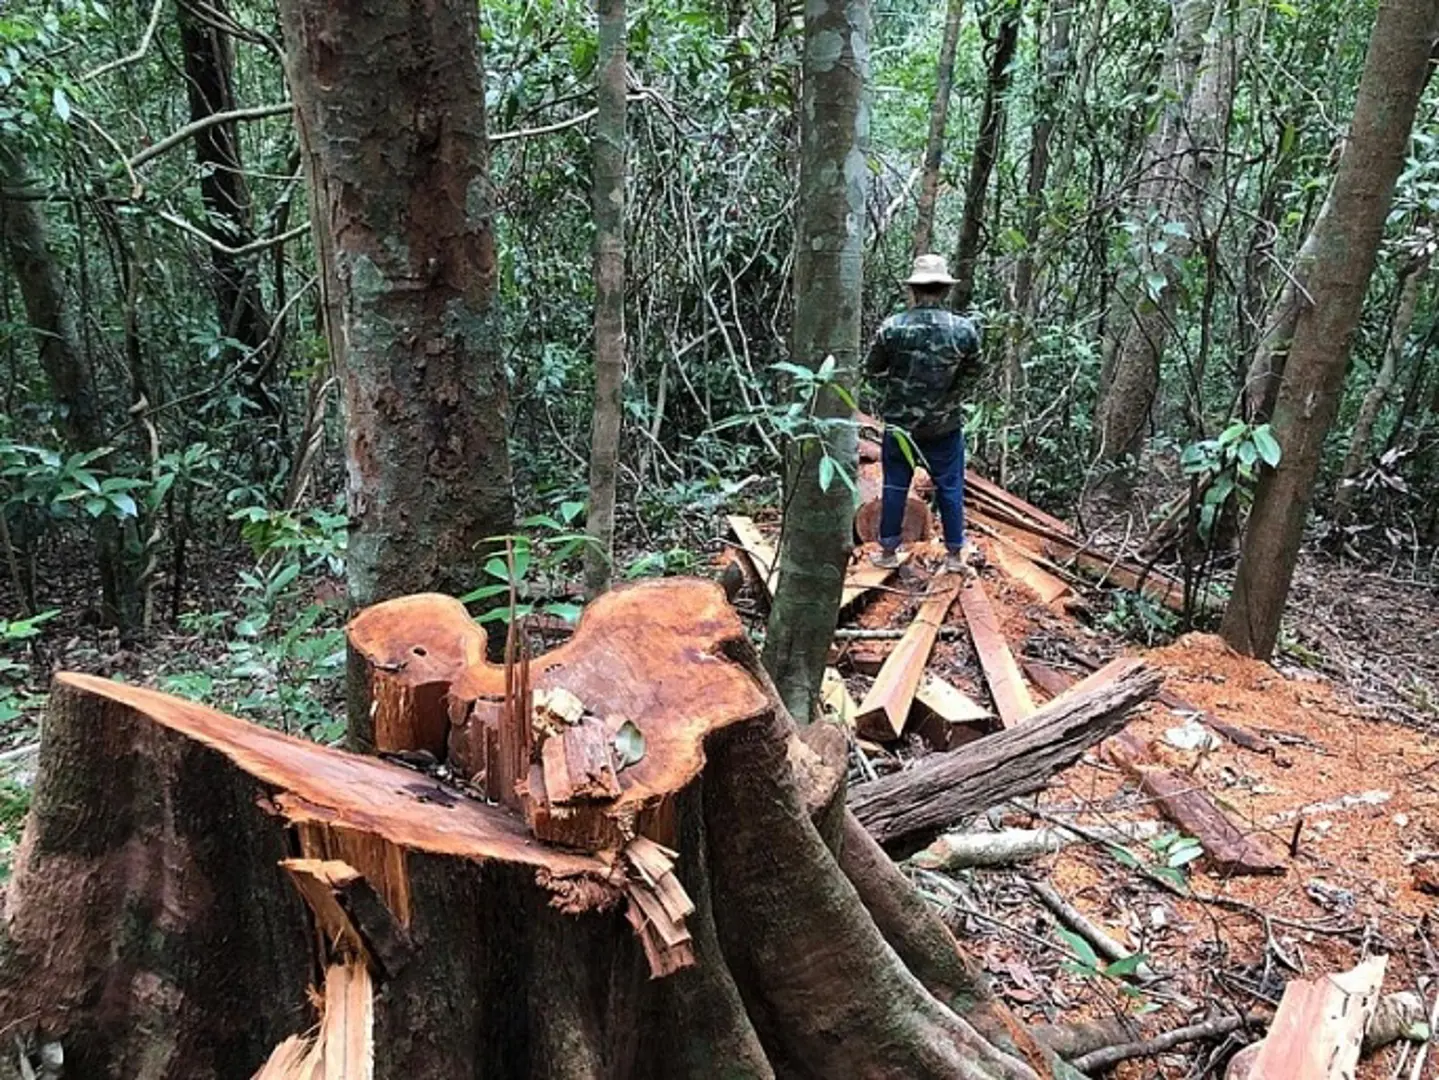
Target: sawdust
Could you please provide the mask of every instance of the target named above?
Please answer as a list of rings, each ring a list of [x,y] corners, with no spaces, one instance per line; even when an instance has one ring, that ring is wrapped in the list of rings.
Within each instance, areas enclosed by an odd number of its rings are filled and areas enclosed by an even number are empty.
[[[1116,982],[1068,970],[1050,919],[1024,888],[1017,869],[968,872],[968,887],[986,919],[958,917],[959,927],[994,978],[997,989],[1030,1021],[1101,1019],[1159,1006],[1147,1030],[1181,1026],[1211,1008],[1244,1012],[1277,1004],[1287,978],[1349,969],[1366,954],[1389,953],[1385,992],[1408,989],[1439,974],[1432,957],[1429,923],[1439,876],[1439,735],[1388,721],[1383,711],[1355,701],[1351,688],[1303,668],[1277,667],[1237,655],[1214,636],[1194,633],[1153,651],[1122,646],[1043,603],[1028,589],[990,565],[982,577],[1010,649],[1085,674],[1065,657],[1074,647],[1098,660],[1122,653],[1142,656],[1165,671],[1168,693],[1264,740],[1262,754],[1220,738],[1204,750],[1177,750],[1164,736],[1193,717],[1156,702],[1137,712],[1129,727],[1163,765],[1187,773],[1244,832],[1283,861],[1282,876],[1224,878],[1195,863],[1187,868],[1187,889],[1225,903],[1175,896],[1104,851],[1080,844],[1022,870],[1043,876],[1068,900],[1169,978],[1133,997],[1120,991]],[[1003,824],[1033,826],[1063,820],[1103,825],[1159,817],[1155,805],[1098,752],[1065,771],[1035,802],[1043,816],[1011,809],[1000,816]],[[935,543],[915,545],[911,563],[851,615],[846,626],[903,629],[944,553]],[[927,667],[984,701],[984,680],[966,634],[937,642]],[[1119,1067],[1112,1075],[1123,1078],[1190,1076],[1197,1058],[1185,1051]],[[1399,1051],[1393,1047],[1364,1062],[1359,1077],[1388,1077]],[[1134,843],[1128,849],[1143,862],[1162,867],[1165,851]],[[850,675],[851,688],[861,694],[868,679]],[[1372,658],[1363,671],[1386,667],[1384,658]],[[963,625],[957,603],[946,624]],[[1435,641],[1433,625],[1419,637]]]

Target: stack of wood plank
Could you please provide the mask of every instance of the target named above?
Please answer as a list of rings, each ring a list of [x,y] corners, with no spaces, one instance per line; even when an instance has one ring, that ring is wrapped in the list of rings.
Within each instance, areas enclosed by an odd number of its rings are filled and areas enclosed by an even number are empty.
[[[1000,763],[974,742],[992,745],[1000,732],[1020,734],[1025,753],[1040,762],[1064,734],[1063,722],[1043,734],[1026,732],[1037,710],[1035,692],[1054,705],[1103,698],[1109,684],[1134,676],[1121,662],[1106,666],[1086,655],[1072,658],[1089,676],[1081,680],[1028,658],[1017,660],[985,582],[1004,578],[1033,594],[1040,604],[1060,608],[1076,596],[1077,567],[1172,607],[1183,606],[1183,585],[1161,574],[1094,549],[1064,523],[970,471],[967,475],[968,518],[992,564],[982,575],[970,576],[875,567],[856,551],[842,597],[841,623],[877,592],[891,588],[918,600],[904,606],[910,621],[902,627],[843,629],[823,687],[823,710],[872,752],[916,733],[933,751],[973,751],[964,762],[936,762],[932,783],[917,767],[857,789],[850,804],[882,842],[905,843],[941,819],[987,798],[981,778]],[[1202,842],[1212,869],[1229,874],[1283,874],[1286,865],[1225,813],[1191,776],[1178,774],[1155,761],[1142,739],[1122,732],[1105,743],[1107,756],[1127,772],[1166,817]],[[751,518],[729,518],[739,556],[762,601],[771,599],[780,575],[775,547]],[[980,675],[970,693],[931,667],[935,647],[953,614],[969,638]],[[1265,750],[1257,736],[1191,707],[1161,690],[1160,701],[1186,712],[1245,749]],[[927,800],[938,808],[933,820],[911,812],[917,782],[934,788]],[[852,694],[841,668],[873,677],[858,702]],[[1079,756],[1062,751],[1037,776]],[[894,802],[907,808],[898,816],[890,814],[890,786],[899,789]]]

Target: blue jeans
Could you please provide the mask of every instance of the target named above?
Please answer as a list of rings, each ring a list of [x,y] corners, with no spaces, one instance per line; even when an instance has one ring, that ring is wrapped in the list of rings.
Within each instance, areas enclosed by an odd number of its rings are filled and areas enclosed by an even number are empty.
[[[964,544],[964,511],[963,506],[965,459],[965,447],[962,428],[933,439],[912,438],[910,442],[918,462],[926,467],[934,481],[947,549],[952,553],[960,551]],[[883,479],[880,542],[884,549],[894,551],[900,544],[905,507],[914,471],[893,432],[886,430],[882,445],[882,465]]]

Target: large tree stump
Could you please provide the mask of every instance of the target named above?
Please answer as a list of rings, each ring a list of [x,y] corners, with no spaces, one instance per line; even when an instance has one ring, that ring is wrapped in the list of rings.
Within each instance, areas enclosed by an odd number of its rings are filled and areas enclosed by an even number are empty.
[[[717,586],[665,580],[617,590],[591,605],[570,644],[527,663],[485,665],[481,638],[451,601],[413,597],[365,614],[352,629],[354,693],[373,695],[373,742],[400,752],[437,746],[434,716],[442,642],[464,642],[446,689],[446,760],[421,770],[311,744],[151,691],[68,673],[56,678],[40,754],[40,777],[6,906],[0,984],[0,1029],[64,1046],[68,1076],[157,1080],[302,1077],[319,1060],[345,1077],[414,1078],[1033,1078],[1064,1073],[1020,1029],[889,862],[844,814],[835,741],[816,728],[800,739]],[[323,988],[326,1020],[314,1038],[306,988]]]

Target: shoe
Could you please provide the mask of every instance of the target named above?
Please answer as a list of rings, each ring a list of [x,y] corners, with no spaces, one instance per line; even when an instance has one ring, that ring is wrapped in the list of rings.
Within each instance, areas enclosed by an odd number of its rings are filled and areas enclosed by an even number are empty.
[[[889,550],[881,549],[880,551],[871,555],[868,559],[874,567],[886,569],[896,569],[900,564],[897,550]]]
[[[973,577],[977,575],[978,571],[986,565],[986,561],[982,551],[971,542],[966,542],[959,551],[948,553],[945,562],[945,572],[962,574],[968,577]]]
[[[966,577],[973,577],[977,574],[975,568],[965,557],[961,551],[947,555],[944,565],[945,572],[962,575]]]

